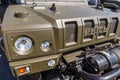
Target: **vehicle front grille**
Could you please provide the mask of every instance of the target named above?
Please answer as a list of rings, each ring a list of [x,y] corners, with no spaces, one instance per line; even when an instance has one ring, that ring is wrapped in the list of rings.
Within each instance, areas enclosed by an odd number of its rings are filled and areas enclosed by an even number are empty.
[[[67,22],[65,23],[66,29],[66,34],[65,32],[66,36],[66,43],[75,42],[77,42],[78,28],[77,22],[73,21],[74,22]]]

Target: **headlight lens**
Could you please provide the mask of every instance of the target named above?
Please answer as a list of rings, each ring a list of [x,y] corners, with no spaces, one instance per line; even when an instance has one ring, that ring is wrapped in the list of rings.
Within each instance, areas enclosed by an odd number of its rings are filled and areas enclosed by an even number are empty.
[[[41,43],[41,47],[42,51],[46,52],[50,50],[50,42],[48,41],[44,41]]]
[[[30,38],[26,37],[22,37],[18,38],[15,42],[15,48],[20,51],[23,52],[27,51],[32,48],[32,40]],[[22,55],[22,54],[21,53],[21,55]]]

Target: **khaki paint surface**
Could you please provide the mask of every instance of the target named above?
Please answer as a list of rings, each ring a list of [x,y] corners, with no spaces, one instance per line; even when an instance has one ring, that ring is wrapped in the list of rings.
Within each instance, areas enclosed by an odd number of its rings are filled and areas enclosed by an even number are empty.
[[[6,11],[5,16],[2,23],[2,37],[3,35],[5,54],[6,54],[10,64],[11,69],[15,75],[20,76],[17,71],[16,69],[20,67],[21,66],[27,65],[31,67],[32,71],[29,73],[27,74],[35,73],[39,71],[45,71],[54,68],[55,66],[50,68],[46,65],[48,61],[54,59],[58,63],[60,58],[64,52],[71,51],[83,47],[96,44],[107,41],[117,38],[119,33],[120,27],[120,14],[113,12],[112,12],[108,9],[105,8],[104,11],[99,10],[92,8],[88,6],[83,6],[79,5],[75,6],[63,6],[57,5],[57,12],[53,12],[49,10],[49,7],[52,5],[44,5],[42,6],[46,8],[44,9],[33,9],[26,5],[23,6],[19,5],[18,6],[14,5],[13,6],[9,6]],[[86,28],[83,26],[85,25],[84,21],[86,20],[90,20],[92,19],[95,23],[95,28],[100,27],[100,23],[99,20],[102,19],[107,19],[109,24],[108,25],[107,33],[106,34],[104,38],[100,39],[96,38],[99,37],[97,35],[93,35],[93,39],[91,41],[85,42],[84,41],[84,32]],[[66,35],[65,33],[66,29],[65,22],[69,22],[70,21],[76,21],[78,25],[78,33],[77,37],[78,37],[76,44],[68,46],[66,44]],[[29,55],[22,55],[22,56],[17,54],[18,51],[15,48],[14,44],[17,39],[22,36],[26,36],[33,40],[33,47],[27,52],[31,52],[30,53]],[[117,31],[114,36],[109,36],[109,35],[111,28],[112,18],[116,18],[117,17],[119,22],[118,25]],[[51,47],[49,51],[47,52],[42,51],[40,48],[41,43],[46,40],[51,42]],[[69,56],[73,56],[74,57],[70,57],[71,58],[74,60],[76,55],[78,55],[77,51],[75,54],[71,55],[65,56],[69,63],[70,62],[69,57]],[[15,16],[17,12],[21,14],[17,17]],[[39,6],[37,7],[42,7],[40,6]],[[26,14],[27,12],[27,16]]]

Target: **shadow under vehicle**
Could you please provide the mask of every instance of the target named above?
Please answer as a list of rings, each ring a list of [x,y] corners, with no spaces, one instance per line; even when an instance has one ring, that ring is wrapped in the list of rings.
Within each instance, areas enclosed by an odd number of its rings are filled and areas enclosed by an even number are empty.
[[[22,5],[12,5],[8,6],[3,17],[1,26],[1,47],[6,55],[9,62],[10,67],[13,74],[17,80],[118,80],[120,75],[120,18],[120,13],[114,12],[107,8],[104,8],[100,3],[95,7],[88,5],[88,0],[54,0],[23,0],[15,2]]]

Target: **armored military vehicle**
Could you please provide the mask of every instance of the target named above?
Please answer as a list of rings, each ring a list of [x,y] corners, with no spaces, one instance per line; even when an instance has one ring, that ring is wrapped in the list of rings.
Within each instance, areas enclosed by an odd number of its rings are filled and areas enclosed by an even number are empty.
[[[8,6],[3,18],[1,28],[1,47],[5,53],[9,62],[10,67],[13,74],[18,80],[118,80],[120,75],[120,18],[120,13],[114,12],[109,9],[104,8],[102,4],[99,4],[95,6],[89,6],[87,0],[22,0],[17,2],[22,4],[20,5],[14,5]]]

